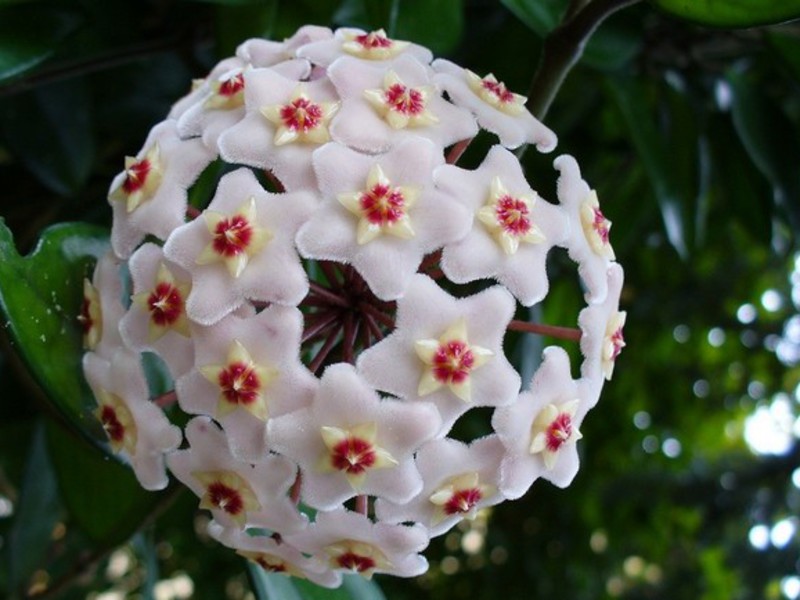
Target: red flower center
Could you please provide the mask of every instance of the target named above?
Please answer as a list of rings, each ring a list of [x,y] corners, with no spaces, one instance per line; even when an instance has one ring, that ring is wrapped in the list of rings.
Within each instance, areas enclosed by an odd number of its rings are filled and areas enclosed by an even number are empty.
[[[126,194],[130,194],[139,190],[146,184],[147,177],[151,170],[152,166],[149,160],[145,158],[133,164],[126,169],[127,174],[125,180],[122,185],[122,189]]]
[[[241,215],[235,215],[229,219],[224,219],[217,224],[214,232],[212,245],[215,252],[225,257],[233,257],[245,252],[253,236],[253,228],[245,217]]]
[[[245,85],[243,75],[241,72],[221,82],[217,93],[221,96],[228,98],[232,97],[243,91]]]
[[[207,492],[210,502],[215,506],[229,514],[235,516],[244,510],[244,504],[242,498],[238,491],[220,482],[214,482],[208,486]]]
[[[410,88],[400,83],[393,83],[384,93],[385,103],[393,110],[400,113],[413,116],[421,114],[425,109],[425,101],[422,93],[418,89]]]
[[[391,225],[401,219],[405,213],[405,200],[401,191],[397,188],[392,188],[388,185],[378,183],[372,189],[362,194],[359,200],[360,207],[365,217],[372,225]]]
[[[560,413],[550,424],[546,431],[546,447],[551,452],[557,452],[563,444],[568,441],[572,434],[572,417],[566,413]]]
[[[155,288],[149,296],[147,300],[151,320],[157,325],[162,327],[166,327],[175,323],[183,313],[184,309],[184,301],[177,287],[167,282],[157,283]]]
[[[334,468],[340,471],[344,471],[353,475],[358,475],[363,473],[368,469],[373,466],[376,461],[376,456],[375,451],[371,443],[363,439],[351,436],[335,445],[331,450],[331,463]]]
[[[512,92],[510,92],[502,82],[493,81],[486,79],[482,79],[482,87],[492,94],[502,103],[509,103],[514,101],[514,96]]]
[[[218,377],[218,383],[225,400],[234,405],[249,405],[256,401],[261,387],[261,383],[257,374],[251,365],[241,362],[236,362],[228,365],[225,369],[221,371]]]
[[[118,443],[123,440],[125,433],[125,427],[119,420],[115,411],[114,408],[108,405],[104,405],[101,410],[100,419],[103,427],[111,441]]]
[[[527,203],[520,199],[516,199],[509,195],[506,195],[499,199],[496,205],[495,212],[497,220],[505,232],[515,236],[524,236],[529,232],[532,226],[528,217],[530,212]]]
[[[610,340],[612,344],[613,348],[611,356],[611,360],[615,360],[620,354],[622,349],[625,345],[623,334],[623,330],[620,326],[610,337]]]
[[[470,489],[456,490],[443,507],[444,513],[448,515],[461,514],[468,513],[482,498],[481,491],[477,488],[468,488]]]
[[[342,554],[336,558],[336,562],[340,568],[351,570],[358,572],[363,572],[376,568],[376,563],[371,557],[359,555],[351,551]]]
[[[383,48],[387,48],[391,47],[393,43],[392,40],[376,32],[370,32],[370,33],[358,35],[354,38],[356,42],[366,49]]]
[[[323,109],[317,104],[304,97],[299,97],[292,101],[288,104],[281,107],[280,111],[280,115],[285,127],[294,131],[298,131],[307,132],[319,126],[323,117]]]
[[[82,301],[79,315],[77,318],[84,336],[90,332],[94,324],[90,311],[91,305],[91,299],[85,296]]]
[[[610,230],[609,223],[599,208],[593,208],[594,214],[594,220],[592,226],[604,244],[609,243],[609,234]]]
[[[452,340],[445,343],[440,344],[433,358],[433,374],[436,379],[444,384],[453,383],[458,384],[466,380],[475,362],[474,356],[467,343],[459,340]]]

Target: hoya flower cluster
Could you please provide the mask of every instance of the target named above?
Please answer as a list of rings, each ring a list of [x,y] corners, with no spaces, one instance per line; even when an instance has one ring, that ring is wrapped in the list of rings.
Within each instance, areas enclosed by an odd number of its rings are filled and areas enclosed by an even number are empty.
[[[609,223],[571,156],[557,157],[557,199],[540,198],[510,150],[529,143],[544,152],[554,149],[556,137],[524,108],[524,100],[491,75],[481,76],[445,60],[433,60],[429,49],[375,32],[304,27],[284,43],[255,39],[245,42],[175,105],[111,184],[108,201],[113,209],[112,249],[86,284],[80,320],[86,336],[85,374],[98,402],[95,413],[114,450],[125,455],[144,488],[163,489],[170,473],[197,494],[200,508],[211,511],[210,535],[266,568],[336,587],[346,571],[414,576],[428,568],[422,552],[430,540],[481,509],[522,496],[539,476],[565,487],[577,473],[581,421],[596,401],[622,347],[624,314],[617,310],[623,277],[609,242]],[[548,291],[546,258],[555,247],[575,261],[588,303],[570,336],[584,359],[575,380],[566,350],[549,346],[532,381],[525,383],[506,357],[504,339],[508,329],[552,333],[553,329],[514,318],[544,299]],[[453,427],[474,407],[492,407],[491,434],[468,443],[453,438]],[[477,169],[463,169],[454,163],[480,128],[498,138]],[[171,391],[154,397],[141,358],[148,354],[159,358]],[[183,412],[191,417],[182,429],[171,422]]]

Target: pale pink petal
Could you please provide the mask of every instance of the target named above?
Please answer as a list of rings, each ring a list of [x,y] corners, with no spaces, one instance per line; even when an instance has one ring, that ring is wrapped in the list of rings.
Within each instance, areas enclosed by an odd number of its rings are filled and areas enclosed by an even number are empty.
[[[475,115],[480,126],[496,134],[503,146],[513,149],[525,144],[535,144],[539,151],[545,153],[552,151],[557,145],[557,136],[539,121],[526,109],[515,115],[508,114],[484,102],[469,86],[466,79],[466,70],[445,59],[438,59],[431,65],[437,73],[434,80],[448,95],[453,103],[467,109]]]
[[[365,351],[359,357],[357,366],[368,382],[380,390],[413,401],[429,401],[435,404],[442,418],[442,427],[438,435],[445,436],[458,417],[474,406],[500,406],[514,402],[520,388],[520,377],[503,353],[502,341],[506,328],[514,313],[515,304],[509,293],[497,285],[467,298],[453,298],[427,276],[415,275],[404,297],[399,300],[395,331],[383,340]],[[448,328],[461,319],[465,321],[469,344],[490,350],[493,354],[487,362],[470,373],[471,398],[468,402],[458,397],[446,386],[424,396],[419,395],[418,390],[425,368],[415,349],[416,341],[438,339]]]
[[[391,399],[380,399],[377,393],[365,383],[349,364],[336,364],[326,368],[311,407],[273,419],[268,422],[268,438],[271,449],[286,456],[299,463],[303,474],[302,499],[304,503],[321,510],[330,510],[360,493],[388,498],[398,502],[406,502],[421,489],[421,481],[413,463],[413,454],[419,446],[434,435],[439,428],[439,418],[433,405],[423,402],[410,404]],[[389,452],[398,464],[383,468],[367,469],[366,477],[359,490],[355,490],[343,473],[338,471],[322,471],[319,467],[320,461],[329,454],[321,436],[322,427],[334,427],[348,430],[366,423],[375,423],[377,430],[375,445]]]
[[[350,37],[362,35],[368,33],[361,29],[344,27],[336,30],[335,35],[332,39],[325,39],[306,44],[297,49],[297,55],[308,59],[315,64],[326,67],[330,65],[338,58],[342,56],[353,56],[343,50],[342,46]],[[373,62],[390,63],[402,56],[412,56],[421,63],[428,64],[432,61],[432,54],[430,50],[417,44],[409,43],[406,47],[391,58],[383,60],[377,60]]]
[[[264,528],[282,535],[297,532],[305,528],[307,521],[306,516],[299,512],[289,498],[288,493],[296,478],[296,466],[290,461],[277,455],[267,455],[255,464],[239,461],[230,452],[225,435],[211,420],[205,417],[196,417],[188,423],[185,430],[189,445],[188,449],[177,451],[168,456],[168,465],[171,472],[198,496],[202,498],[206,491],[205,485],[194,474],[206,472],[233,472],[245,481],[254,494],[260,507],[246,513],[246,526]],[[212,509],[213,518],[224,528],[240,529],[239,525],[223,510]]]
[[[101,328],[99,341],[92,351],[109,361],[117,349],[124,346],[119,330],[119,323],[125,313],[125,309],[122,303],[122,276],[120,262],[111,249],[98,260],[92,279],[93,286],[98,290],[101,309]]]
[[[446,532],[464,518],[461,514],[454,514],[442,519],[438,518],[435,504],[429,499],[435,492],[453,478],[467,473],[477,473],[481,484],[493,488],[475,504],[474,511],[498,504],[504,500],[499,491],[500,464],[506,450],[497,436],[488,436],[477,440],[468,445],[462,442],[448,438],[432,441],[423,446],[417,454],[416,463],[424,482],[423,490],[407,504],[397,504],[380,499],[376,503],[376,514],[379,520],[392,523],[419,522],[427,528],[431,537],[435,537]]]
[[[178,135],[175,121],[165,121],[153,128],[137,158],[141,159],[148,150],[157,144],[159,149],[163,178],[151,197],[145,200],[136,208],[129,213],[124,200],[109,200],[114,214],[111,236],[111,242],[115,252],[121,258],[128,258],[148,233],[165,241],[172,231],[184,223],[187,201],[187,191],[214,157],[199,139],[182,140]],[[109,194],[118,189],[126,178],[124,170],[112,180]]]
[[[317,200],[309,193],[300,191],[286,194],[273,194],[265,192],[249,169],[240,169],[226,175],[220,180],[216,194],[207,210],[232,215],[251,197],[255,198],[257,224],[271,233],[272,237],[256,255],[251,257],[240,277],[232,277],[224,263],[197,264],[197,259],[211,241],[211,235],[202,216],[176,230],[164,246],[164,254],[192,274],[192,289],[187,304],[187,312],[191,318],[201,324],[210,325],[241,306],[247,299],[290,305],[297,305],[308,292],[308,279],[294,247],[294,237],[297,230],[314,209]]]
[[[547,254],[553,246],[564,245],[569,231],[569,224],[565,211],[539,197],[527,182],[518,159],[502,146],[494,146],[477,169],[471,172],[452,165],[443,165],[434,172],[434,180],[438,188],[449,196],[462,202],[474,217],[471,231],[462,239],[445,247],[441,263],[442,271],[454,282],[465,283],[489,277],[494,278],[508,288],[524,306],[530,306],[542,300],[549,290],[546,267]],[[543,241],[532,243],[521,242],[515,254],[507,254],[485,225],[476,216],[489,200],[492,181],[497,176],[512,196],[529,195],[535,199],[530,210],[530,220],[544,237]]]
[[[99,398],[105,393],[114,394],[123,402],[130,412],[135,424],[136,440],[135,451],[131,456],[123,449],[124,456],[130,463],[139,482],[147,490],[157,490],[165,488],[169,482],[165,469],[164,456],[177,448],[181,442],[181,430],[170,423],[160,408],[148,400],[148,387],[141,365],[139,356],[120,348],[114,354],[110,362],[92,353],[87,353],[83,359],[83,369],[89,385],[95,396]]]
[[[193,364],[198,367],[177,381],[176,387],[181,408],[189,413],[208,415],[219,421],[227,435],[232,454],[243,460],[255,460],[266,453],[266,421],[309,405],[317,385],[317,379],[300,363],[299,354],[303,320],[300,311],[295,308],[272,305],[254,316],[245,319],[230,315],[211,327],[197,329],[193,332],[198,354]],[[268,419],[261,419],[251,412],[241,407],[223,415],[218,414],[221,393],[219,385],[211,382],[198,370],[209,365],[228,365],[228,353],[236,340],[249,352],[254,364],[271,372],[274,376],[264,383],[262,392]]]
[[[440,149],[451,145],[456,142],[474,137],[478,130],[473,117],[469,112],[445,101],[435,89],[427,101],[426,109],[438,119],[437,123],[423,126],[394,129],[380,116],[364,97],[364,90],[383,89],[385,75],[389,67],[370,65],[351,57],[342,57],[329,68],[328,74],[342,99],[342,106],[332,123],[331,132],[334,140],[361,151],[372,153],[384,152],[409,136],[420,136],[430,139]],[[425,66],[410,57],[400,57],[390,66],[406,86],[413,88],[434,86]]]

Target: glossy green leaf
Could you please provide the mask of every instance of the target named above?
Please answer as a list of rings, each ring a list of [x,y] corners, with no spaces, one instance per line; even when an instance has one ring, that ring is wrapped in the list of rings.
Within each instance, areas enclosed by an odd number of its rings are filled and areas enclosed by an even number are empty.
[[[91,415],[95,402],[83,378],[81,367],[82,335],[77,320],[82,300],[82,284],[84,277],[89,276],[96,259],[107,250],[107,234],[103,229],[85,224],[63,224],[54,226],[44,231],[37,246],[28,257],[18,255],[11,231],[0,218],[0,309],[14,349],[46,394],[53,407],[80,431],[86,431],[87,423],[96,424]]]
[[[732,89],[732,112],[734,125],[749,156],[758,169],[769,181],[773,187],[775,204],[785,211],[795,228],[800,228],[800,170],[797,163],[800,152],[800,143],[797,129],[778,104],[774,102],[756,82],[748,78],[746,74],[737,72],[729,72],[727,79]]]
[[[647,97],[642,87],[630,79],[616,79],[607,86],[626,123],[631,139],[645,167],[658,203],[667,236],[671,244],[681,256],[688,256],[688,247],[684,225],[685,217],[679,190],[671,171],[671,153],[663,136],[657,128],[648,106]]]
[[[639,32],[640,28],[638,20],[628,20],[623,14],[613,17],[605,23],[589,38],[580,61],[594,68],[607,69],[616,69],[630,61],[639,51],[641,44]],[[544,38],[560,24],[569,4],[568,0],[502,0],[503,4],[516,16],[541,38]]]
[[[106,546],[113,546],[126,540],[139,528],[144,520],[163,497],[164,493],[149,492],[141,488],[132,471],[118,462],[109,460],[95,448],[55,423],[48,423],[47,438],[51,459],[63,500],[72,521],[82,529],[90,539]]]
[[[733,28],[742,27],[750,27],[778,23],[800,18],[800,0],[649,0],[652,4],[673,15],[699,24],[712,26]]]
[[[240,43],[249,38],[268,36],[271,32],[278,7],[278,0],[266,0],[258,3],[236,3],[226,2],[219,5],[216,10],[217,40],[219,51],[223,56],[233,54]]]
[[[9,579],[8,585],[10,590],[15,590],[26,582],[35,569],[41,566],[44,561],[54,528],[61,516],[56,480],[47,450],[43,422],[36,429],[30,446],[21,493],[15,508],[15,519],[4,548],[4,558],[8,569]]]
[[[779,59],[784,64],[795,80],[795,83],[800,82],[800,37],[776,29],[766,32],[766,40]]]
[[[81,19],[74,13],[39,5],[35,6],[0,4],[0,83],[21,75],[39,65],[55,53],[59,44],[80,25]]]
[[[94,158],[94,140],[91,129],[91,104],[84,80],[76,79],[39,87],[32,91],[9,97],[0,102],[0,135],[8,151],[16,157],[48,188],[59,195],[73,196],[81,189],[88,177]]]

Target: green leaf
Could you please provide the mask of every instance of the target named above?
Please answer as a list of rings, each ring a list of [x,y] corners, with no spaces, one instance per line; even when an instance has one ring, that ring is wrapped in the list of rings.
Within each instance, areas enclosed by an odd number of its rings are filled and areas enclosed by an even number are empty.
[[[501,0],[501,3],[531,29],[542,39],[557,26],[567,4],[566,0],[549,1],[535,0]]]
[[[143,490],[131,470],[117,462],[109,460],[95,448],[55,423],[48,423],[47,438],[51,459],[64,503],[73,521],[94,541],[106,546],[114,546],[128,539],[140,526],[164,495]]]
[[[20,496],[15,506],[15,519],[9,534],[5,551],[7,560],[9,577],[9,590],[13,593],[20,585],[24,584],[37,567],[42,566],[51,538],[53,530],[61,515],[57,485],[52,466],[48,455],[43,424],[41,422],[36,429],[31,443]]]
[[[800,82],[800,39],[795,35],[788,34],[776,29],[765,32],[767,41],[769,45],[775,53],[784,64],[794,78],[796,82]]]
[[[685,217],[680,194],[671,170],[671,154],[663,136],[658,130],[648,109],[647,96],[643,87],[632,80],[617,78],[607,86],[611,95],[616,102],[627,125],[630,137],[644,165],[660,208],[665,229],[669,241],[679,254],[685,258],[688,254],[685,226]]]
[[[0,5],[0,83],[21,75],[39,65],[54,54],[60,42],[77,29],[82,21],[76,14],[63,10],[40,6],[10,5]]]
[[[94,156],[94,143],[90,123],[91,105],[90,98],[83,80],[70,80],[36,88],[32,91],[7,98],[0,104],[0,133],[8,150],[14,155],[47,187],[56,193],[65,196],[73,196],[82,188],[90,173]]]
[[[640,21],[632,19],[625,19],[625,14],[613,17],[603,24],[588,40],[581,59],[583,63],[594,68],[607,69],[617,69],[630,61],[638,52],[641,46],[640,31]],[[502,0],[502,4],[507,8],[542,39],[552,32],[560,23],[569,3],[568,0]]]
[[[797,129],[778,104],[770,98],[758,84],[743,73],[732,71],[726,76],[732,91],[732,113],[734,125],[747,152],[754,164],[769,181],[773,188],[775,204],[786,212],[795,230],[800,229],[800,171],[797,167],[797,159],[800,154],[800,143],[797,136]]]
[[[86,429],[87,418],[96,404],[81,373],[82,335],[76,318],[82,301],[82,280],[91,274],[92,265],[107,249],[107,233],[101,228],[84,224],[63,224],[54,226],[44,231],[35,250],[28,257],[21,257],[15,248],[11,231],[0,218],[0,311],[6,323],[5,331],[9,334],[15,350],[46,394],[50,402],[66,420],[90,439]],[[94,425],[94,417],[88,419]]]
[[[218,6],[216,12],[216,32],[219,52],[224,56],[234,53],[237,46],[246,39],[253,37],[269,37],[278,7],[278,0],[264,0],[256,4],[251,3],[227,2]]]
[[[649,0],[657,7],[675,16],[700,24],[718,27],[735,28],[740,28],[779,23],[800,18],[800,0]]]

